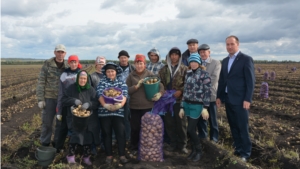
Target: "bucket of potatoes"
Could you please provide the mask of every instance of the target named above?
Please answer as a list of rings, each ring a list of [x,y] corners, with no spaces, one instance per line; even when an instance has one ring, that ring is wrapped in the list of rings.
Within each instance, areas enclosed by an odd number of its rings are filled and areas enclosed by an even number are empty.
[[[155,76],[151,77],[146,77],[143,82],[144,90],[145,90],[146,98],[151,101],[154,95],[159,92],[160,80],[160,78]]]
[[[83,131],[87,128],[89,119],[90,115],[91,117],[92,111],[90,110],[85,110],[81,109],[81,105],[77,105],[79,106],[73,106],[71,107],[72,117],[72,124],[73,128],[77,131]]]
[[[102,95],[104,98],[105,103],[108,104],[114,104],[120,102],[122,102],[123,98],[123,94],[122,89],[115,87],[112,87],[105,89],[102,94]]]

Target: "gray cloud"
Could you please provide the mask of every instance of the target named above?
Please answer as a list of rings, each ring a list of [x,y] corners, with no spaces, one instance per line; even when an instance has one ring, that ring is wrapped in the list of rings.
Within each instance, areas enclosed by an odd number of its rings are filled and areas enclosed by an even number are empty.
[[[4,16],[15,16],[24,17],[36,15],[36,14],[40,14],[47,10],[50,4],[56,1],[50,0],[42,0],[44,1],[38,0],[3,0],[5,1],[1,1],[1,14]]]
[[[142,14],[148,9],[154,8],[155,7],[155,3],[153,0],[149,0],[137,1],[139,0],[133,1],[129,1],[131,2],[121,0],[117,0],[113,1],[109,0],[105,0],[100,6],[100,9],[111,9],[115,11],[116,12],[120,12],[126,14]]]
[[[78,54],[80,58],[89,59],[93,59],[99,55],[103,55],[110,59],[117,59],[118,52],[123,49],[127,50],[133,59],[136,53],[141,53],[146,54],[153,47],[157,47],[160,51],[163,58],[171,47],[178,46],[183,53],[187,48],[186,41],[191,38],[199,39],[199,43],[206,43],[211,46],[212,56],[218,59],[223,59],[227,54],[225,44],[225,38],[232,34],[237,35],[240,39],[240,49],[251,56],[255,59],[272,60],[300,60],[297,56],[300,52],[300,15],[297,8],[300,4],[297,0],[282,1],[244,1],[216,0],[214,1],[177,1],[175,4],[178,10],[178,14],[175,19],[169,19],[161,20],[151,23],[143,24],[133,27],[129,25],[118,23],[105,24],[93,21],[90,21],[83,25],[57,25],[55,24],[58,19],[72,15],[71,11],[57,11],[47,17],[39,18],[41,11],[29,12],[23,12],[24,18],[19,18],[16,11],[9,13],[1,17],[2,27],[2,33],[1,38],[2,48],[1,53],[3,57],[9,56],[14,57],[49,58],[53,55],[54,46],[59,43],[66,44],[68,55],[73,53]],[[143,14],[148,10],[156,6],[158,2],[142,1],[131,2],[121,1],[104,1],[101,5],[100,9],[112,9],[127,15],[138,14]]]

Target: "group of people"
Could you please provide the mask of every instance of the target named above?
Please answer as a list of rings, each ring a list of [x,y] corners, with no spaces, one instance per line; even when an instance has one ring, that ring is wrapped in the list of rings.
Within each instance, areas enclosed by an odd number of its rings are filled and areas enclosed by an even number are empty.
[[[198,45],[198,40],[192,39],[187,41],[188,49],[182,53],[178,47],[172,47],[166,56],[164,65],[158,49],[154,48],[147,53],[150,62],[147,63],[145,54],[137,54],[134,59],[134,64],[129,64],[129,53],[123,49],[118,55],[119,63],[107,62],[104,56],[98,56],[95,61],[95,72],[89,75],[88,71],[82,70],[78,55],[70,55],[65,63],[66,49],[64,45],[57,45],[54,51],[55,57],[45,61],[41,69],[38,80],[37,90],[38,107],[42,109],[42,128],[40,140],[43,146],[50,146],[54,119],[56,119],[54,137],[52,144],[58,152],[64,148],[65,140],[69,135],[67,163],[76,163],[75,155],[77,147],[82,146],[83,150],[82,161],[88,165],[92,165],[90,158],[91,154],[95,147],[102,144],[106,154],[106,163],[111,164],[113,159],[112,148],[115,138],[118,145],[118,153],[121,163],[126,163],[130,160],[125,157],[126,142],[130,144],[130,149],[134,151],[138,150],[141,126],[141,119],[144,114],[151,111],[155,103],[166,93],[171,93],[174,100],[173,107],[167,112],[160,114],[164,122],[165,138],[169,143],[168,151],[179,151],[188,155],[187,142],[189,136],[192,147],[187,159],[195,162],[199,161],[202,155],[200,140],[208,137],[207,125],[210,124],[209,137],[211,141],[218,142],[217,107],[221,107],[221,103],[225,103],[226,112],[234,143],[234,154],[240,157],[245,161],[251,156],[251,142],[248,129],[248,114],[254,88],[254,69],[253,58],[239,51],[239,39],[232,35],[226,38],[226,47],[229,55],[221,62],[210,57],[210,47],[206,44]],[[147,99],[143,83],[145,78],[155,76],[160,78],[159,90],[151,100]],[[78,127],[73,119],[72,108],[77,105],[83,110],[87,110],[91,112],[87,125],[83,128]],[[107,102],[102,93],[109,88],[117,88],[121,90],[121,98],[115,99],[115,103]]]

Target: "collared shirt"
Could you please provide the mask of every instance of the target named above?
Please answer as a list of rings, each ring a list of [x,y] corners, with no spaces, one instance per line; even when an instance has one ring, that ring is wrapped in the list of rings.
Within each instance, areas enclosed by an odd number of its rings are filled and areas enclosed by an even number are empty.
[[[207,63],[206,60],[202,60],[202,65],[205,66],[206,66]]]
[[[237,55],[240,51],[239,50],[232,56],[228,55],[229,59],[228,64],[228,74],[234,61]],[[227,85],[225,91],[227,94]]]

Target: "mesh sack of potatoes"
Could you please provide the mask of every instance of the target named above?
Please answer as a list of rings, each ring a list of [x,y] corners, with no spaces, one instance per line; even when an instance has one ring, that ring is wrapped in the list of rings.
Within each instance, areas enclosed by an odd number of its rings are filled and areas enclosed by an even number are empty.
[[[148,112],[142,117],[141,122],[141,131],[140,135],[139,152],[139,160],[144,161],[163,162],[163,134],[164,130],[163,126],[163,122],[161,118],[158,114],[154,114],[150,112]]]

